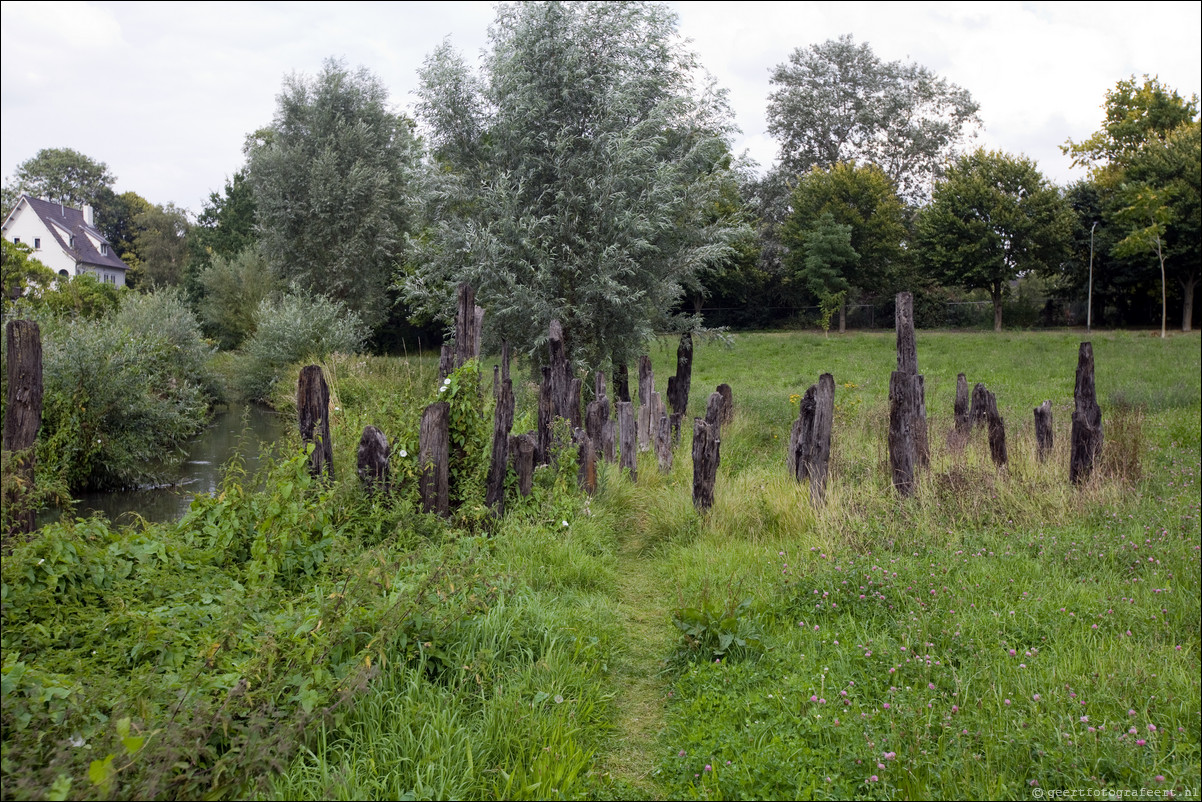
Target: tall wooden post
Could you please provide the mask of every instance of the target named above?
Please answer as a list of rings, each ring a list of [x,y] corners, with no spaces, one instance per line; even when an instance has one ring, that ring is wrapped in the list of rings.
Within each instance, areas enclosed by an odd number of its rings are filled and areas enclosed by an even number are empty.
[[[437,402],[427,406],[422,415],[419,433],[419,489],[423,510],[446,516],[450,514],[449,491],[449,403]]]
[[[480,351],[484,309],[475,305],[475,291],[468,283],[462,283],[458,286],[457,309],[455,325],[454,368],[460,367],[468,361],[479,357]]]
[[[34,488],[35,474],[35,442],[40,426],[43,402],[42,351],[39,324],[24,320],[10,320],[6,325],[6,350],[7,392],[2,447],[11,462],[16,481],[6,485],[2,501],[10,516],[10,531],[4,534],[27,534],[34,530],[35,514],[30,497]]]
[[[827,477],[829,473],[829,465],[834,406],[834,380],[831,374],[825,373],[820,376],[815,397],[815,406],[813,422],[810,435],[809,460],[808,472],[809,476],[811,501],[815,506],[819,506],[824,502]]]
[[[998,468],[1004,467],[1008,460],[1005,435],[1004,420],[999,412],[995,393],[986,391],[986,416],[991,457]]]
[[[714,487],[716,479],[716,473],[720,463],[720,425],[712,425],[702,418],[694,418],[694,436],[692,450],[694,472],[693,491],[693,503],[698,512],[705,512],[712,507],[714,500]]]
[[[509,354],[508,343],[504,342],[502,348],[502,370],[496,381],[499,386],[494,415],[494,428],[490,466],[486,489],[486,503],[497,517],[504,515],[504,485],[509,459],[509,439],[513,422],[515,401],[509,371]]]
[[[918,370],[912,294],[906,291],[896,295],[895,325],[897,342],[897,373],[914,378],[915,387],[902,393],[907,402],[903,408],[911,418],[904,426],[908,433],[907,440],[912,450],[910,461],[918,467],[928,467],[930,451],[927,431],[924,381]]]
[[[668,403],[672,412],[683,416],[687,414],[691,380],[691,367],[693,347],[692,338],[690,332],[684,332],[681,336],[677,351],[677,365],[676,374],[668,379]]]
[[[389,467],[390,447],[386,436],[375,426],[369,425],[364,428],[357,452],[357,473],[367,492],[373,494],[379,490],[387,491],[389,487]]]
[[[1084,342],[1080,344],[1074,395],[1075,404],[1071,426],[1070,482],[1080,484],[1089,478],[1101,453],[1104,439],[1101,410],[1097,402],[1094,378],[1094,362],[1091,342]]]
[[[652,395],[654,391],[654,379],[651,361],[649,356],[643,354],[639,359],[639,368],[638,389],[639,397],[637,415],[637,437],[639,450],[648,450],[651,446],[652,419],[654,411],[652,403]]]
[[[722,401],[720,411],[720,423],[724,426],[733,422],[734,418],[733,390],[729,384],[723,383],[717,386],[716,391],[721,397]]]
[[[310,472],[315,478],[324,472],[328,479],[333,479],[333,456],[329,422],[329,390],[320,365],[310,365],[303,368],[298,379],[297,399],[298,423],[302,442],[315,445],[310,456]]]
[[[1045,401],[1038,407],[1034,408],[1035,433],[1037,444],[1037,458],[1041,462],[1045,461],[1053,448],[1054,443],[1052,405],[1050,399]]]
[[[619,469],[629,469],[631,481],[637,481],[637,435],[633,411],[631,402],[617,402],[617,413],[619,444]]]

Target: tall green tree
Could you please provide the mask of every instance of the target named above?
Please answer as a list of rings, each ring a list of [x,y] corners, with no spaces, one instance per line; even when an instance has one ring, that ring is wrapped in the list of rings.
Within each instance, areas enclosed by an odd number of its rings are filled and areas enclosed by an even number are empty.
[[[629,361],[698,277],[727,258],[741,224],[721,212],[721,200],[733,180],[728,144],[730,114],[721,91],[699,81],[696,60],[680,46],[675,15],[662,4],[552,3],[499,7],[481,73],[474,73],[446,43],[428,58],[421,73],[418,112],[434,156],[427,178],[425,223],[402,283],[412,305],[435,317],[449,314],[456,282],[470,281],[487,310],[486,341],[505,339],[529,354],[541,347],[551,319],[562,321],[573,360],[586,365]]]
[[[11,212],[10,199],[12,203],[23,193],[78,208],[87,205],[98,207],[111,193],[116,180],[105,163],[96,161],[81,153],[69,148],[46,148],[17,166],[11,188],[6,190],[4,216]]]
[[[254,191],[247,178],[247,170],[245,166],[226,180],[223,192],[212,192],[189,232],[188,245],[190,264],[199,270],[207,267],[212,259],[219,256],[228,259],[235,257],[256,243]]]
[[[988,289],[993,303],[995,332],[1002,329],[1002,299],[1009,283],[1028,271],[1054,272],[1068,255],[1073,223],[1072,213],[1060,192],[1044,178],[1029,158],[981,149],[960,159],[949,170],[944,180],[936,184],[931,203],[918,218],[920,257],[942,281],[973,289]]]
[[[830,316],[837,307],[841,311],[840,332],[845,331],[844,300],[851,285],[847,277],[860,261],[861,256],[852,245],[852,226],[838,223],[831,211],[826,211],[805,231],[803,251],[804,257],[800,272],[800,278],[819,301],[822,312],[822,327],[825,332],[829,328]]]
[[[342,62],[330,59],[313,80],[295,75],[285,79],[271,128],[256,134],[248,144],[248,179],[253,191],[260,246],[273,271],[308,291],[342,301],[373,328],[380,324],[394,300],[389,290],[409,227],[408,202],[413,189],[412,173],[420,154],[410,121],[390,110],[386,86],[365,69],[351,71]]]
[[[188,254],[186,242],[190,224],[186,211],[170,203],[163,205],[153,205],[138,214],[134,219],[134,238],[127,262],[134,271],[135,283],[147,287],[167,287],[180,285],[185,278]]]
[[[814,167],[827,168],[841,162],[853,161],[876,164],[893,180],[901,195],[908,199],[924,198],[946,164],[979,127],[978,105],[968,92],[916,63],[882,62],[866,43],[857,45],[849,34],[806,48],[799,48],[773,70],[768,108],[769,132],[779,140],[781,168],[790,176],[801,175]]]
[[[851,162],[840,162],[828,168],[815,167],[801,177],[792,195],[792,212],[782,228],[782,240],[789,250],[786,259],[794,274],[801,272],[809,258],[807,244],[809,233],[820,230],[817,225],[822,216],[830,215],[833,221],[848,228],[850,246],[858,255],[857,259],[844,265],[842,275],[847,283],[845,290],[888,293],[900,282],[906,254],[904,245],[908,237],[907,212],[890,178],[876,165],[857,165]],[[840,332],[844,331],[846,324],[846,303],[840,304]]]
[[[238,347],[255,332],[257,325],[257,311],[261,302],[277,288],[278,284],[257,248],[252,245],[230,258],[220,255],[213,256],[209,265],[200,272],[197,279],[201,290],[201,297],[197,305],[198,316],[207,336],[216,340],[222,349],[231,350]]]

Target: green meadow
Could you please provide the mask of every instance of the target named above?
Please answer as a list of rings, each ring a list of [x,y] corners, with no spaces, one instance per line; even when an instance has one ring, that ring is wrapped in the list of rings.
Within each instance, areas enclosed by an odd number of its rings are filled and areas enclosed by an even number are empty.
[[[336,479],[312,481],[294,443],[259,477],[231,468],[222,492],[199,500],[178,524],[116,527],[97,520],[50,525],[5,557],[3,568],[4,792],[5,798],[758,799],[1032,799],[1073,790],[1198,798],[1202,712],[1199,672],[1202,351],[1197,334],[1161,339],[1130,331],[1092,335],[1106,443],[1095,475],[1081,488],[1068,484],[1068,441],[1079,332],[919,333],[918,361],[925,380],[932,459],[913,498],[901,500],[890,486],[886,446],[888,378],[896,363],[893,333],[763,333],[696,342],[690,412],[722,381],[733,386],[736,420],[723,430],[714,508],[702,516],[693,509],[689,426],[669,473],[660,473],[651,451],[640,454],[637,484],[605,464],[593,498],[577,491],[574,449],[538,472],[530,498],[510,494],[508,515],[494,522],[482,503],[492,419],[491,364],[461,369],[441,394],[431,360],[339,357],[329,362]],[[830,480],[821,508],[785,472],[785,450],[800,395],[826,371],[836,383]],[[457,510],[448,521],[422,514],[416,498],[417,423],[422,407],[436,398],[452,403]],[[945,446],[959,372],[997,393],[1011,462],[999,471],[979,430],[962,452]],[[355,445],[366,423],[381,427],[393,443],[394,492],[366,497],[354,476]],[[515,433],[533,428],[536,391],[528,365],[517,365]],[[1050,398],[1057,442],[1048,462],[1036,460],[1032,409]],[[661,339],[650,350],[661,394],[675,366],[675,340]]]

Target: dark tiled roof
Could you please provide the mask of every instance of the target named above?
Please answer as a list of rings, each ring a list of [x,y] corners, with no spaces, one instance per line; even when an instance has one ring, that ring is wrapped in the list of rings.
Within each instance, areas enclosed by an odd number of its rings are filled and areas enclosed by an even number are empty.
[[[110,244],[99,230],[85,222],[82,210],[69,207],[56,203],[24,195],[22,197],[45,224],[62,248],[73,255],[77,262],[89,265],[114,269],[128,270],[128,266],[115,254]],[[93,244],[89,235],[108,245],[107,254],[102,254]],[[63,234],[64,229],[74,236],[74,248]]]

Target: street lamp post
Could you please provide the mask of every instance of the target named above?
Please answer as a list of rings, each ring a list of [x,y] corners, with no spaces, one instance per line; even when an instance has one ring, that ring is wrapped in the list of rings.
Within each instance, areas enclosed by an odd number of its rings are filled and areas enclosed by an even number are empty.
[[[1091,227],[1091,245],[1090,260],[1088,293],[1087,308],[1087,333],[1091,333],[1092,313],[1092,282],[1094,251],[1094,232],[1098,223],[1094,221]]]

